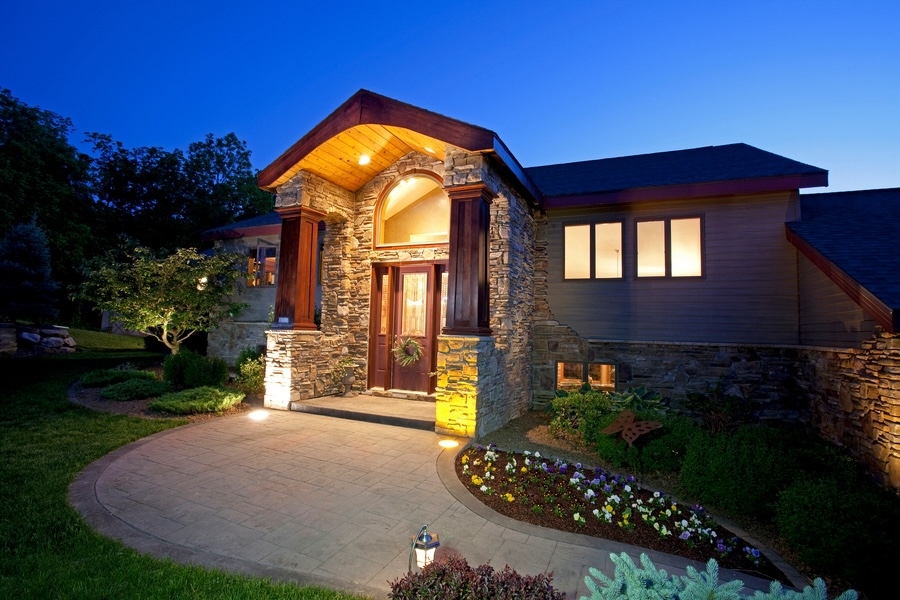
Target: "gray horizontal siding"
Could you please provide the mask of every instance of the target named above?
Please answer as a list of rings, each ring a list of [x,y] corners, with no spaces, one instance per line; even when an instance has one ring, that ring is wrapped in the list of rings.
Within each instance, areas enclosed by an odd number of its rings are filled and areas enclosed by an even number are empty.
[[[548,301],[555,318],[571,327],[584,337],[612,340],[774,344],[799,344],[797,253],[785,239],[784,222],[795,218],[795,202],[789,194],[771,194],[747,198],[717,198],[700,201],[644,204],[583,212],[552,213],[548,223]],[[635,279],[635,220],[701,216],[704,220],[704,276],[700,278]],[[563,227],[566,223],[624,220],[624,280],[563,280]]]
[[[801,344],[830,347],[857,347],[861,341],[872,336],[876,322],[843,292],[817,267],[805,257],[800,257],[799,262]]]

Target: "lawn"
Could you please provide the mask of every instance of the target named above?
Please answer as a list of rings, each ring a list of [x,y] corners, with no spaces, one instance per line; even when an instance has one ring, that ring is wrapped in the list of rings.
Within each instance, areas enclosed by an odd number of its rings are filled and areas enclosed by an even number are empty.
[[[144,338],[141,336],[136,336],[120,335],[97,331],[82,329],[70,328],[69,333],[75,341],[79,351],[110,351],[133,350],[144,350]]]
[[[66,398],[66,386],[87,371],[115,366],[119,358],[96,358],[94,352],[49,359],[0,359],[0,371],[4,388],[0,403],[0,507],[0,598],[279,598],[349,600],[361,597],[326,589],[274,583],[193,567],[183,566],[139,554],[119,543],[96,534],[67,502],[67,488],[77,474],[90,463],[117,448],[158,431],[180,425],[182,421],[156,421],[95,412],[70,404]]]

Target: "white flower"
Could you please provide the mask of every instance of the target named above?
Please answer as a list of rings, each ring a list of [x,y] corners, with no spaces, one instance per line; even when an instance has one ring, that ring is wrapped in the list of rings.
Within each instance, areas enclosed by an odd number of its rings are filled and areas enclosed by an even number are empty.
[[[541,456],[539,452],[535,452],[534,454],[535,458],[541,458]]]
[[[600,513],[599,509],[594,509],[592,512],[592,513],[595,517],[599,519],[600,517]]]
[[[626,485],[624,488],[624,491],[628,493],[632,492],[631,491],[631,487],[630,485]]]
[[[489,490],[488,486],[484,485],[483,484],[480,488],[481,491],[483,492],[487,492],[488,488]]]

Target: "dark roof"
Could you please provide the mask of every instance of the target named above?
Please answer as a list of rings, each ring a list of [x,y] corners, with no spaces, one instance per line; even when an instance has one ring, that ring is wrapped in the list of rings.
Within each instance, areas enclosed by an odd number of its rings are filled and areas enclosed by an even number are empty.
[[[538,186],[545,197],[591,194],[643,188],[686,185],[765,178],[779,178],[801,175],[827,176],[826,170],[786,158],[742,143],[725,145],[561,164],[526,168],[526,172]]]
[[[900,188],[891,188],[846,192],[806,194],[800,196],[801,221],[787,223],[788,238],[815,263],[839,285],[850,286],[849,294],[860,293],[863,301],[880,302],[885,313],[879,321],[889,332],[900,329],[900,269],[900,252],[897,245],[900,238]],[[877,306],[866,307],[871,312],[879,310]],[[841,284],[841,278],[850,279]]]
[[[247,235],[263,235],[267,233],[276,233],[280,232],[281,217],[275,210],[262,215],[204,231],[201,239],[208,240],[237,238]]]

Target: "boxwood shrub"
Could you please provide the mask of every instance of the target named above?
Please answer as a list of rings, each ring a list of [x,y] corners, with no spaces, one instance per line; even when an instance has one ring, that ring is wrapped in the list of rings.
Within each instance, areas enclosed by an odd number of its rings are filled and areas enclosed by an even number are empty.
[[[141,378],[139,379],[132,379],[111,385],[101,391],[101,398],[110,400],[123,401],[127,401],[159,396],[171,390],[170,384],[164,381],[160,381]]]
[[[210,386],[214,387],[223,385],[228,380],[228,365],[223,360],[206,357],[189,350],[182,350],[175,354],[167,356],[163,364],[165,380],[176,386],[193,387]]]

